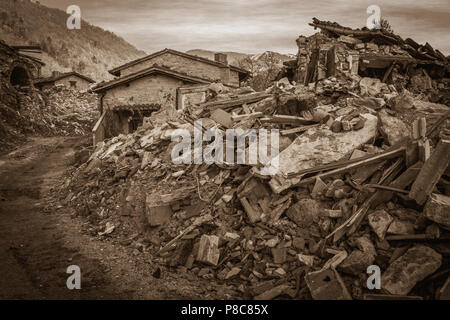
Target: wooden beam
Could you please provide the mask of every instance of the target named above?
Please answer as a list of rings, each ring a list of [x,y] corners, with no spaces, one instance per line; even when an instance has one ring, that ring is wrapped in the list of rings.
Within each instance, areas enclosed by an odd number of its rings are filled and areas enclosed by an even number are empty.
[[[199,107],[205,109],[214,110],[220,108],[225,110],[228,109],[245,104],[257,102],[271,96],[271,95],[264,92],[258,92],[247,95],[242,96],[232,99],[223,100],[219,101],[215,101],[204,103],[199,105]]]
[[[313,124],[315,125],[311,125],[299,127],[291,129],[283,130],[280,131],[281,135],[284,136],[297,133],[303,132],[308,130],[308,129],[320,126],[320,124]]]
[[[300,186],[315,182],[316,178],[318,177],[322,179],[339,174],[350,171],[350,170],[365,166],[382,161],[402,156],[404,156],[405,151],[407,147],[401,147],[396,149],[376,155],[370,155],[370,156],[352,160],[349,160],[350,164],[343,163],[336,169],[307,178],[299,182],[294,186]]]
[[[409,195],[410,198],[415,200],[418,204],[423,205],[439,180],[442,175],[446,170],[450,161],[450,140],[440,140],[435,150],[428,160],[424,164],[412,186]]]

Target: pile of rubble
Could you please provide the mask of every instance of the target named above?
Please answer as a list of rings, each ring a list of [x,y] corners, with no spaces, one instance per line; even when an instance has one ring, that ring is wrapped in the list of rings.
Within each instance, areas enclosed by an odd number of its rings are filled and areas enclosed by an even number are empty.
[[[304,84],[285,77],[263,92],[255,92],[249,88],[230,89],[217,83],[210,85],[208,100],[200,105],[190,105],[184,111],[161,113],[150,118],[134,134],[118,136],[98,144],[88,161],[75,169],[63,184],[63,204],[73,207],[77,214],[90,220],[90,233],[105,239],[117,239],[122,244],[134,248],[136,254],[147,254],[159,276],[161,271],[193,274],[217,284],[226,284],[233,293],[229,298],[271,299],[276,298],[307,299],[444,299],[449,297],[450,159],[450,111],[448,106],[430,101],[430,91],[440,90],[436,83],[447,83],[445,79],[433,80],[430,90],[410,91],[378,78],[362,77],[350,71],[322,77],[312,76],[315,82]],[[268,164],[173,164],[171,153],[177,142],[170,139],[179,128],[193,133],[195,120],[201,120],[204,129],[279,129],[280,135],[279,171],[270,176],[261,174]],[[368,275],[381,270],[381,278],[370,286]]]
[[[0,81],[2,97],[7,95],[11,99],[5,99],[0,102],[0,143],[2,152],[8,150],[17,146],[18,140],[23,140],[26,136],[33,135],[40,135],[49,136],[53,135],[76,136],[81,136],[90,134],[96,118],[98,119],[97,96],[91,93],[81,92],[60,86],[48,89],[43,92],[36,89],[32,86],[13,87],[8,83]]]
[[[52,125],[55,129],[55,134],[67,136],[72,135],[81,136],[90,134],[95,121],[99,117],[99,113],[97,103],[97,95],[89,92],[81,92],[77,90],[68,88],[64,86],[56,86],[52,88],[44,90],[44,95],[46,96],[47,104],[46,108],[47,112],[52,119]]]

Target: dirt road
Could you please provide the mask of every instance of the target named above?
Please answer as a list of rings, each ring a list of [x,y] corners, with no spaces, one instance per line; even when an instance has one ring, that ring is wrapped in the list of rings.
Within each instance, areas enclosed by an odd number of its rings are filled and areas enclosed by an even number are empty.
[[[73,146],[78,143],[79,138],[61,137],[34,138],[23,146],[7,155],[0,157],[0,299],[202,299],[225,297],[219,286],[213,288],[208,280],[199,280],[195,274],[162,271],[160,276],[154,277],[155,269],[150,257],[144,253],[138,253],[130,245],[122,245],[112,238],[106,239],[93,236],[88,233],[89,223],[74,215],[70,209],[62,206],[48,206],[47,200],[60,191],[56,187],[61,180],[64,173],[73,161],[74,153]],[[67,278],[71,275],[65,272],[70,265],[78,265],[81,270],[81,290],[69,290],[66,285]]]
[[[81,253],[73,237],[81,238],[76,225],[62,214],[45,213],[42,209],[45,205],[42,195],[47,192],[68,166],[73,155],[72,145],[78,138],[35,138],[24,146],[0,159],[0,299],[61,299],[84,298],[128,298],[127,293],[116,290],[111,279],[106,276],[106,267],[102,262],[94,258],[90,258]],[[66,269],[71,264],[79,265],[82,271],[82,290],[68,290],[66,284],[67,276]]]

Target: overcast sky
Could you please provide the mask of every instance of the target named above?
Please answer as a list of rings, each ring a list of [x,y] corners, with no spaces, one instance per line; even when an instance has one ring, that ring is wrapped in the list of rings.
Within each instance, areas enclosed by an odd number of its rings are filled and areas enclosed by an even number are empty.
[[[39,0],[44,5],[65,10],[71,4],[80,5],[82,18],[93,24],[118,34],[138,48],[150,53],[167,47],[183,51],[191,49],[205,49],[217,51],[233,51],[249,53],[260,53],[268,50],[294,54],[298,51],[294,40],[301,34],[310,35],[317,31],[307,24],[315,17],[324,20],[336,21],[342,25],[352,27],[365,26],[368,15],[366,11],[369,5],[375,4],[380,7],[382,16],[388,20],[396,33],[405,38],[410,37],[420,43],[428,42],[434,47],[441,50],[445,55],[450,55],[450,0],[428,0],[424,1],[410,0],[291,0],[192,0],[188,1],[174,0]]]

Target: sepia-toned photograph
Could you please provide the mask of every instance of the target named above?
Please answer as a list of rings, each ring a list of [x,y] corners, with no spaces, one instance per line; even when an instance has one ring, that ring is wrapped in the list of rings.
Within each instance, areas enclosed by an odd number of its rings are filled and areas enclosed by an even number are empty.
[[[0,300],[145,300],[157,309],[165,303],[166,318],[277,318],[283,309],[307,307],[315,300],[398,300],[421,301],[450,299],[450,0],[347,0],[169,0],[0,0]]]

